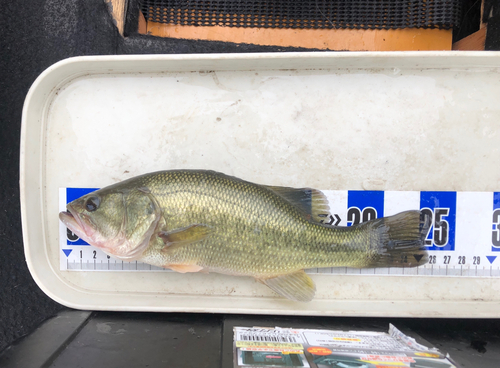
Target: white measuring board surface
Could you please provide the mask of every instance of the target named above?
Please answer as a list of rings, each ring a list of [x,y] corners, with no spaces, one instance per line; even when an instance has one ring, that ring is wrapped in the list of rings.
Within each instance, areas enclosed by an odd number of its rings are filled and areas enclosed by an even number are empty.
[[[26,261],[34,280],[49,297],[71,308],[95,310],[353,316],[500,318],[499,229],[494,192],[500,192],[500,104],[500,52],[412,52],[408,53],[334,52],[330,53],[305,53],[105,56],[68,59],[50,67],[36,80],[27,96],[23,113],[20,159],[20,198]],[[436,224],[429,234],[430,263],[418,268],[308,270],[317,287],[316,297],[309,303],[297,303],[278,297],[271,289],[249,277],[232,277],[215,273],[179,273],[133,262],[126,264],[109,257],[96,248],[78,242],[61,224],[57,214],[66,207],[66,188],[100,188],[152,171],[183,169],[216,170],[248,181],[268,185],[324,189],[329,199],[332,218],[324,218],[329,223],[346,226],[352,222],[411,209],[429,208]],[[365,190],[366,202],[356,204],[356,190]],[[426,193],[439,190],[439,200]]]
[[[335,226],[349,226],[375,218],[392,215],[407,210],[419,209],[432,217],[432,225],[427,235],[426,244],[429,254],[429,263],[413,268],[384,268],[356,269],[343,267],[311,269],[307,273],[338,274],[385,275],[416,275],[478,277],[500,277],[500,192],[409,191],[335,191],[327,190],[323,192],[328,199],[331,214],[325,216],[325,223]],[[139,262],[125,262],[111,258],[99,249],[91,246],[71,232],[60,221],[60,269],[66,271],[169,271],[164,269]],[[96,189],[94,188],[60,188],[60,211],[66,210],[66,204]]]

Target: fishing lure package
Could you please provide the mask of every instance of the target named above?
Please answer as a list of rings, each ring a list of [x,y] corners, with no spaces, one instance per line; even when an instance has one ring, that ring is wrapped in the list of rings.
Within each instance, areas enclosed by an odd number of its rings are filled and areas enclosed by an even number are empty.
[[[390,325],[388,333],[380,332],[316,330],[302,329],[252,327],[234,327],[234,368],[242,368],[246,367],[261,368],[265,367],[346,368],[354,367],[363,368],[386,368],[403,367],[426,368],[456,368],[450,357],[433,348],[422,344]]]

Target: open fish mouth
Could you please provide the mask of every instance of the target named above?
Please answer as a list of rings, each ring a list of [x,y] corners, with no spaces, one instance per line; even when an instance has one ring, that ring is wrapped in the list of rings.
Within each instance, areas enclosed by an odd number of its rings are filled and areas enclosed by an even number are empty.
[[[105,240],[100,237],[97,230],[92,225],[92,220],[88,218],[85,214],[82,215],[77,212],[71,204],[67,204],[67,211],[63,211],[59,213],[59,218],[66,227],[81,239],[92,245],[101,249],[107,254],[111,255],[121,260],[130,261],[138,259],[148,245],[153,232],[159,219],[155,220],[150,228],[145,235],[138,247],[127,247],[128,243],[124,236],[119,236],[114,239],[109,240]]]
[[[74,213],[76,212],[74,210],[69,203],[67,207],[68,211],[63,211],[59,213],[59,217],[66,227],[69,229],[80,238],[85,241],[89,243],[88,238],[86,231],[86,227],[79,215]]]

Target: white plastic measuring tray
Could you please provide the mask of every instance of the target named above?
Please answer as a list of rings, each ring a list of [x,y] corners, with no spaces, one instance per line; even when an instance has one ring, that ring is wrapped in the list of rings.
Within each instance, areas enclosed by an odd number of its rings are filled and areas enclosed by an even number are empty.
[[[62,61],[48,68],[31,87],[25,102],[22,125],[20,179],[24,244],[28,266],[39,287],[52,298],[69,307],[99,310],[160,311],[329,315],[445,317],[500,317],[500,239],[500,53],[486,52],[326,53],[303,53],[145,56],[80,57]],[[261,184],[315,188],[327,191],[333,216],[329,221],[345,225],[366,212],[353,198],[364,190],[383,200],[369,209],[385,215],[398,210],[428,207],[435,221],[429,236],[430,263],[415,269],[332,269],[308,270],[317,285],[316,299],[306,304],[282,299],[265,286],[249,278],[209,274],[164,272],[136,265],[111,263],[89,246],[68,243],[57,216],[60,208],[65,206],[64,188],[99,188],[146,172],[182,168],[211,169]]]

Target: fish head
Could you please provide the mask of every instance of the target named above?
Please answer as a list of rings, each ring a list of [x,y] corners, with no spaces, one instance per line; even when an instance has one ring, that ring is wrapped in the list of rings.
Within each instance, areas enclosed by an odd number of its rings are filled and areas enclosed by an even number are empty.
[[[90,244],[102,249],[105,253],[121,260],[130,261],[138,259],[149,244],[150,239],[155,230],[161,216],[160,207],[153,195],[146,188],[120,189],[111,187],[98,190],[81,197],[67,204],[67,211],[60,212],[59,218],[73,233]]]

